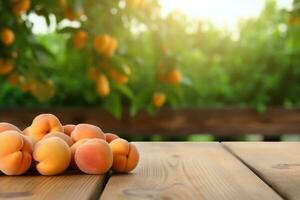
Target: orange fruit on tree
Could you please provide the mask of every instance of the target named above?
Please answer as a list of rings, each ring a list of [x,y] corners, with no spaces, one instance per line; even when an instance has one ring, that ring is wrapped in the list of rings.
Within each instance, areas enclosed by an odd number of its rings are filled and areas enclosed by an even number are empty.
[[[168,73],[166,79],[167,77],[167,82],[171,84],[176,85],[180,84],[182,80],[182,75],[180,71],[181,70],[175,69],[177,68],[172,68]]]
[[[110,44],[111,38],[108,34],[104,34],[102,35],[98,35],[94,38],[93,45],[96,52],[100,54],[104,52],[105,52],[106,49],[109,48]]]
[[[101,97],[105,97],[109,95],[110,91],[110,87],[109,82],[107,78],[104,74],[100,74],[97,79],[96,86],[97,92]]]
[[[155,92],[152,99],[152,103],[154,107],[158,108],[162,107],[165,103],[166,101],[166,97],[165,93],[161,92]]]
[[[122,74],[116,70],[112,69],[109,69],[109,73],[112,78],[119,84],[126,84],[128,82],[128,78],[127,76]]]
[[[1,39],[2,43],[6,45],[7,46],[11,45],[14,42],[15,38],[14,32],[10,29],[9,28],[5,28],[1,30]]]
[[[0,58],[0,75],[5,75],[9,73],[14,69],[14,65],[11,63],[5,60]]]
[[[76,32],[73,37],[73,44],[76,49],[80,49],[84,48],[85,44],[86,44],[87,36],[88,36],[86,31],[80,30]]]
[[[114,53],[118,45],[118,43],[116,39],[111,37],[110,36],[110,41],[108,47],[103,51],[105,52],[103,52],[106,57],[111,57]]]
[[[11,74],[8,78],[9,83],[13,86],[16,86],[18,84],[19,80],[19,78],[17,74]]]
[[[73,21],[81,17],[83,14],[84,13],[83,10],[75,10],[69,7],[66,7],[64,10],[64,14],[65,18],[70,19],[68,20]]]
[[[27,12],[29,10],[31,3],[31,1],[29,0],[13,0],[11,5],[12,11],[16,16],[20,16],[23,13]]]

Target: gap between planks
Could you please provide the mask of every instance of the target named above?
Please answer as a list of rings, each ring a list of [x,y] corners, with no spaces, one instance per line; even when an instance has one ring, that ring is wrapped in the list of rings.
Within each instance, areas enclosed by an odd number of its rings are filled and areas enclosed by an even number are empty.
[[[291,200],[300,200],[300,192],[299,188],[300,182],[300,142],[224,142],[224,145],[228,147],[235,154],[241,159],[263,180],[268,183],[285,198]]]
[[[220,143],[222,147],[236,158],[247,167],[258,177],[267,185],[276,193],[283,199],[288,199],[278,191],[274,186],[264,179],[265,178],[261,176],[256,169],[252,167],[243,160],[235,153],[228,147],[222,142],[220,142]]]

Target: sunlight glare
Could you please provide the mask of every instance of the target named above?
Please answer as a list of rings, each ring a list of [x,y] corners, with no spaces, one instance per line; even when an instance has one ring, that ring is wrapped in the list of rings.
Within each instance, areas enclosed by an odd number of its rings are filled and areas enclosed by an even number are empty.
[[[161,5],[162,9],[162,14],[165,15],[173,11],[179,11],[183,13],[187,16],[191,18],[201,19],[210,21],[220,28],[227,27],[231,28],[235,27],[240,19],[256,16],[260,13],[264,6],[265,0],[221,0],[223,1],[215,0],[178,0],[160,0]],[[291,8],[292,0],[277,0],[277,3],[280,8],[284,8],[288,9]]]

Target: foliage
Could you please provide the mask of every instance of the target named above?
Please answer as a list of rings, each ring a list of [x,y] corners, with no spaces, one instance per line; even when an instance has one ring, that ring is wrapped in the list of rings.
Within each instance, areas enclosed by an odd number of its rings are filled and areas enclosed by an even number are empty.
[[[12,0],[0,2],[0,28],[1,32],[0,53],[0,106],[43,106],[78,105],[103,106],[119,118],[123,107],[129,107],[132,116],[141,109],[146,109],[151,113],[165,104],[173,108],[188,106],[250,106],[262,111],[268,106],[281,105],[291,107],[300,105],[300,66],[300,0],[295,0],[291,11],[279,10],[274,1],[268,0],[264,9],[258,17],[242,20],[236,33],[218,29],[209,22],[189,19],[181,13],[174,12],[165,17],[161,16],[159,4],[156,0],[60,0],[56,1],[46,0]],[[32,34],[33,25],[30,20],[31,15],[43,16],[50,27],[55,30],[46,34]],[[15,38],[8,34],[3,37],[3,29],[11,29]],[[10,40],[14,40],[12,44],[4,44]]]

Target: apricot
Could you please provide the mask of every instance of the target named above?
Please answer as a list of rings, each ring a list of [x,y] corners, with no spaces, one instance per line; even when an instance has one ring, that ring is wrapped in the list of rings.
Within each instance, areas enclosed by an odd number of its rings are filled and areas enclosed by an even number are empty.
[[[165,93],[160,92],[156,92],[156,94],[155,92],[152,99],[152,103],[154,107],[158,108],[162,107],[165,103],[166,101],[166,97]]]
[[[93,46],[96,52],[100,54],[105,52],[106,50],[106,49],[110,48],[111,38],[108,34],[102,34],[104,35],[99,35],[95,37],[93,42]]]
[[[128,81],[129,80],[127,76],[121,73],[120,73],[117,71],[113,69],[109,69],[109,73],[111,77],[115,80],[116,83],[121,84],[126,84]]]
[[[109,143],[118,138],[120,137],[115,134],[111,133],[105,133],[105,138],[107,142],[108,143]]]
[[[12,86],[17,86],[18,82],[19,84],[19,79],[17,74],[14,73],[10,75],[9,74],[8,81]]]
[[[33,155],[34,160],[37,161],[36,169],[37,169],[40,174],[45,175],[56,175],[61,173],[65,171],[68,167],[70,163],[71,159],[71,153],[70,149],[68,145],[65,141],[58,137],[51,137],[49,138],[43,139],[36,143],[34,150]]]
[[[104,51],[105,52],[103,52],[106,57],[111,57],[113,55],[117,48],[118,44],[117,40],[116,39],[111,37],[110,40],[110,42],[108,46]]]
[[[65,7],[64,10],[64,14],[65,18],[66,18],[71,21],[73,21],[81,17],[84,13],[83,9],[76,9],[76,10],[70,7]]]
[[[119,138],[114,140],[109,144],[112,150],[113,154],[113,164],[112,169],[116,172],[122,173],[131,171],[137,166],[139,159],[139,154],[137,149],[134,144],[130,143],[123,139]]]
[[[5,131],[12,130],[19,132],[21,132],[21,130],[19,128],[12,124],[4,122],[0,122],[0,133]]]
[[[73,142],[73,141],[70,136],[67,135],[61,132],[52,132],[48,134],[43,137],[43,139],[54,137],[56,137],[60,138],[66,142],[69,146],[72,146]]]
[[[15,39],[15,35],[13,31],[12,30],[8,28],[4,28],[3,30],[2,28],[1,35],[1,40],[4,45],[8,46],[14,43]]]
[[[12,70],[13,72],[14,66],[11,62],[10,62],[6,60],[0,58],[0,75],[4,75],[9,74]]]
[[[181,83],[182,81],[182,76],[181,72],[177,69],[174,68],[170,70],[167,75],[167,79],[168,83],[175,85],[177,85]]]
[[[88,35],[86,31],[80,30],[76,32],[73,37],[73,46],[77,49],[81,49],[85,47]]]
[[[78,147],[75,153],[75,161],[79,169],[84,172],[88,174],[103,174],[107,172],[108,172],[112,165],[113,161],[113,156],[112,151],[109,145],[106,141],[96,138],[94,139],[90,139],[82,144],[78,146]]]
[[[27,12],[30,8],[31,3],[30,0],[15,0],[14,2],[13,0],[12,6],[11,4],[13,13],[17,16],[19,16],[23,13]]]
[[[104,74],[100,74],[97,79],[96,84],[97,94],[98,92],[99,96],[104,97],[108,96],[110,92],[110,86],[109,82],[107,78]]]
[[[80,124],[76,125],[72,133],[71,134],[71,138],[76,142],[82,139],[87,138],[97,138],[105,140],[105,136],[103,132],[99,127],[89,124]]]
[[[0,137],[0,169],[4,174],[9,175],[19,175],[24,173],[30,168],[32,160],[31,154],[32,150],[32,143],[24,136],[18,131],[12,130],[1,132]]]
[[[77,165],[75,161],[75,153],[78,147],[82,144],[89,140],[88,138],[84,138],[86,139],[82,139],[73,144],[70,149],[71,151],[71,167],[74,169],[78,169]]]
[[[33,139],[35,142],[40,140],[47,134],[51,132],[57,131],[58,132],[63,132],[63,128],[62,125],[57,117],[52,114],[41,114],[34,118],[34,119],[31,125],[29,134]]]
[[[64,125],[63,128],[65,134],[69,136],[71,136],[71,134],[74,129],[76,125],[72,124],[66,124],[68,125]]]
[[[30,132],[30,127],[31,126],[27,127],[22,131],[24,135],[25,135],[29,136]]]

